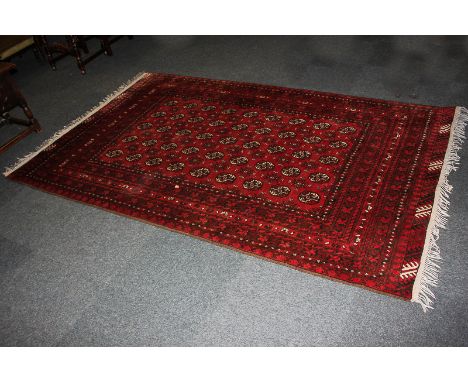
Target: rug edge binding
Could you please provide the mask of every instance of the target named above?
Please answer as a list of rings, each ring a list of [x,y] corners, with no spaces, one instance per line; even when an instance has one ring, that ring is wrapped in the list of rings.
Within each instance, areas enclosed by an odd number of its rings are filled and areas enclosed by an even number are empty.
[[[435,299],[435,295],[431,288],[438,286],[440,268],[440,264],[442,260],[440,248],[437,243],[440,233],[440,229],[446,229],[449,216],[448,212],[450,203],[450,197],[453,187],[448,181],[448,176],[452,171],[456,171],[460,163],[460,158],[458,154],[462,147],[463,143],[466,138],[465,133],[465,128],[468,124],[468,108],[462,107],[456,107],[453,120],[451,125],[449,142],[444,159],[443,165],[435,193],[433,208],[427,230],[425,242],[419,269],[413,286],[411,302],[412,301],[420,304],[424,312],[433,309],[433,303]]]
[[[442,170],[436,190],[433,209],[428,226],[425,243],[420,265],[412,291],[412,301],[421,304],[424,313],[433,308],[434,294],[430,287],[437,287],[441,261],[440,248],[437,243],[441,228],[445,229],[448,219],[449,199],[453,186],[449,184],[448,177],[451,172],[457,170],[460,160],[458,152],[462,147],[465,138],[465,128],[468,124],[468,108],[462,107],[456,107],[453,121],[451,125],[451,132]],[[113,92],[105,97],[101,102],[71,122],[40,145],[33,151],[18,159],[12,166],[6,168],[2,174],[6,177],[24,165],[49,146],[120,95],[149,73],[141,72],[123,84]]]
[[[65,127],[54,133],[54,135],[44,141],[33,151],[20,158],[11,166],[5,168],[3,174],[6,177],[24,165],[60,138],[91,116],[115,99],[144,77],[148,76],[151,73],[144,72],[140,72],[131,79],[125,82],[114,91],[106,96],[104,99],[95,106],[84,113],[80,116],[69,123]]]

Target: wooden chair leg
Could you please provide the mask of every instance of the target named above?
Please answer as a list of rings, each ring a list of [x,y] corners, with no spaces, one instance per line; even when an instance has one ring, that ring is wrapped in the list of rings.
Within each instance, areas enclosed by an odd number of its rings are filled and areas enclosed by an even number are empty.
[[[77,39],[77,44],[78,48],[82,49],[85,54],[89,54],[89,49],[86,40],[83,36],[78,36]]]
[[[32,113],[26,105],[25,107],[21,106],[26,115],[29,119],[27,121],[14,117],[10,116],[9,113],[4,113],[2,116],[6,123],[14,123],[25,126],[29,127],[25,129],[0,146],[0,153],[5,151],[12,146],[27,136],[34,131],[35,133],[40,132],[41,128],[37,120],[33,117]]]
[[[8,148],[34,131],[38,133],[41,129],[41,126],[35,118],[27,103],[10,74],[11,70],[15,69],[15,65],[0,62],[0,83],[1,103],[0,108],[2,111],[0,114],[0,122],[13,123],[27,127],[6,142],[0,146],[0,153],[4,151]],[[27,119],[12,117],[9,112],[17,107],[21,107]]]
[[[28,119],[30,126],[32,126],[34,131],[38,132],[41,131],[41,127],[39,123],[32,113],[32,112],[29,107],[25,102],[24,104],[20,105],[24,113]]]
[[[73,55],[76,59],[77,65],[81,72],[81,74],[85,74],[86,70],[82,60],[80,50],[78,46],[78,40],[76,36],[66,38],[71,46]]]
[[[35,57],[36,61],[41,62],[43,61],[44,57],[42,50],[41,51],[35,43],[32,49]]]
[[[44,52],[48,62],[52,69],[53,70],[55,71],[56,69],[55,61],[54,60],[50,50],[47,38],[44,36],[38,36],[37,38],[37,42],[39,43],[41,51],[43,51]]]
[[[100,37],[101,47],[104,51],[104,54],[108,56],[112,56],[113,54],[113,52],[111,48],[111,44],[108,37],[106,36],[104,37]]]

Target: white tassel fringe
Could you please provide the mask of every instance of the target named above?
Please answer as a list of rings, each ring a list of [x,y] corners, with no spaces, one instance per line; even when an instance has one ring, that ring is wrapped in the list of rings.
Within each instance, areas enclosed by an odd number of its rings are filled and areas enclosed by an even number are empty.
[[[53,136],[46,140],[32,152],[18,159],[15,164],[5,169],[2,175],[7,176],[22,166],[33,158],[68,132],[102,108],[114,99],[121,95],[125,91],[148,74],[143,72],[137,74],[134,78],[121,85],[117,90],[107,96],[97,105],[82,115],[71,122],[67,126],[56,132]]]
[[[463,143],[466,138],[465,133],[465,126],[468,125],[468,108],[457,107],[455,111],[454,118],[451,127],[450,137],[435,195],[433,207],[426,235],[425,243],[419,269],[413,286],[412,297],[412,301],[420,304],[425,313],[434,306],[432,306],[435,296],[430,288],[437,286],[441,260],[440,249],[437,243],[441,228],[446,228],[449,216],[448,211],[450,203],[449,197],[453,187],[448,183],[448,177],[451,172],[457,170],[460,159],[458,152],[461,148]]]

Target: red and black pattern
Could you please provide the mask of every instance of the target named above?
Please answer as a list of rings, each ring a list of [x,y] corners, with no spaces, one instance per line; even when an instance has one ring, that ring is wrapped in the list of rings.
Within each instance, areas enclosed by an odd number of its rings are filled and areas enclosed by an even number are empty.
[[[226,81],[219,81],[163,74],[146,74],[135,84],[13,173],[9,177],[50,192],[199,237],[300,269],[368,287],[383,292],[409,299],[421,256],[435,192],[450,134],[449,127],[456,109],[398,103],[309,91]]]

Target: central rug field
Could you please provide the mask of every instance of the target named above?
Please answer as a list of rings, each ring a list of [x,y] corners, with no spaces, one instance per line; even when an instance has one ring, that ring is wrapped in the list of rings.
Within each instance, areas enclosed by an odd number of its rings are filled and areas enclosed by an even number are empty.
[[[114,212],[198,237],[301,270],[369,288],[376,291],[419,302],[425,310],[432,306],[433,294],[429,288],[437,283],[440,254],[436,242],[439,230],[446,223],[449,187],[447,176],[457,163],[468,111],[463,108],[422,106],[279,87],[160,74],[144,73],[129,83],[92,111],[57,134],[36,151],[21,160],[5,173],[9,178],[46,191]]]

